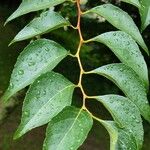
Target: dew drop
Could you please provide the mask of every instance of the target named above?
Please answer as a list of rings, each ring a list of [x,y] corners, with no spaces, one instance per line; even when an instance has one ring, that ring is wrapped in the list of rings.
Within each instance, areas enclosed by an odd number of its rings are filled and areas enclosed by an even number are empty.
[[[40,95],[40,91],[38,91],[37,94]]]
[[[25,74],[24,73],[24,71],[23,70],[19,70],[18,74],[21,75]]]
[[[80,139],[76,141],[78,142],[79,143],[80,143]]]
[[[70,147],[70,150],[73,150],[73,147]]]
[[[44,142],[43,147],[44,150],[46,148],[46,144]]]
[[[127,147],[123,144],[122,147],[124,149]]]
[[[44,90],[43,93],[43,95],[46,95],[46,90]]]
[[[48,53],[49,49],[50,48],[45,47],[45,51],[47,51]]]
[[[128,40],[127,45],[130,45],[130,42]]]
[[[79,126],[80,127],[83,125],[80,123]]]
[[[136,119],[136,118],[133,114],[132,119]]]
[[[120,68],[120,71],[123,72],[123,68]]]
[[[34,66],[35,64],[35,62],[29,62],[28,65],[30,66]]]
[[[125,104],[123,100],[121,103],[121,105],[124,105]]]
[[[140,123],[140,120],[136,120],[136,123]]]
[[[25,116],[29,116],[29,114],[26,110],[24,113]]]
[[[116,33],[113,33],[113,36],[116,36]]]
[[[132,130],[130,128],[129,133],[132,133]]]
[[[14,84],[12,83],[10,83],[10,89],[14,88]]]
[[[149,102],[147,101],[144,103],[149,104]]]
[[[40,83],[39,79],[37,82],[38,83]]]

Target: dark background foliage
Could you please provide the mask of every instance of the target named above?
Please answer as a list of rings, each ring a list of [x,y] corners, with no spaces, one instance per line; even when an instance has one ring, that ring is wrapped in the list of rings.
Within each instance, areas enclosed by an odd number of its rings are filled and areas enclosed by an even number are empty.
[[[1,0],[0,3],[0,96],[6,88],[8,84],[11,72],[16,61],[17,56],[30,41],[26,41],[19,43],[17,43],[10,47],[6,47],[18,31],[22,29],[35,15],[37,16],[40,14],[32,13],[21,17],[12,22],[5,27],[3,25],[7,17],[17,8],[21,1],[19,0],[7,0],[3,1]],[[0,102],[0,150],[41,150],[42,144],[45,135],[45,127],[41,127],[32,131],[24,136],[24,137],[17,141],[13,141],[12,137],[15,130],[20,121],[21,115],[21,108],[23,100],[25,94],[25,90],[24,90],[12,98],[12,102],[5,108]],[[119,62],[115,55],[105,46],[101,44],[95,43],[91,43],[83,46],[81,52],[82,58],[82,62],[86,70],[90,70],[99,66],[115,62]],[[90,95],[101,95],[105,94],[114,93],[124,95],[114,84],[103,77],[100,77],[96,75],[91,75],[89,76],[84,76],[83,84],[86,92]],[[105,150],[109,149],[109,137],[105,129],[100,125],[95,122],[94,126],[88,138],[84,144],[81,148],[81,150]],[[101,19],[94,16],[90,18],[82,18],[82,31],[85,39],[89,39],[89,38],[108,31],[113,31],[118,30],[107,22],[101,22]],[[69,50],[73,53],[75,52],[78,44],[78,36],[77,32],[69,28],[66,30],[60,29],[49,34],[42,36],[43,37],[52,39],[62,44],[65,48]],[[55,69],[56,72],[60,72],[72,81],[72,82],[77,83],[79,72],[79,68],[75,59],[68,57],[59,64]],[[88,9],[95,6],[108,2],[110,2],[120,7],[131,15],[138,27],[140,27],[140,17],[137,8],[130,5],[124,3],[120,3],[116,0],[89,0],[85,7],[84,5],[82,9]],[[73,5],[65,4],[67,5],[62,5],[55,8],[56,10],[61,12],[63,15],[68,17],[75,26],[76,22],[76,9]],[[111,117],[105,108],[93,101],[87,104],[90,110],[98,116],[104,119],[111,119]],[[144,120],[145,140],[143,150],[148,150],[150,146],[149,140],[150,138],[150,127]],[[73,99],[73,104],[79,106],[82,102],[81,96],[81,92],[76,88]],[[144,39],[150,50],[150,27],[148,27],[143,34]],[[150,67],[150,62],[148,58],[143,51],[148,67]]]

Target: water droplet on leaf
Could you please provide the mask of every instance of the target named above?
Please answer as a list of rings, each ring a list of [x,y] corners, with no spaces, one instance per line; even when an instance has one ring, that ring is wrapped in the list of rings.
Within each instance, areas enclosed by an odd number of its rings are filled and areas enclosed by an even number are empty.
[[[23,70],[19,70],[18,74],[21,75],[25,74],[24,73],[24,71]]]
[[[28,65],[30,66],[34,66],[35,64],[35,62],[29,62]]]

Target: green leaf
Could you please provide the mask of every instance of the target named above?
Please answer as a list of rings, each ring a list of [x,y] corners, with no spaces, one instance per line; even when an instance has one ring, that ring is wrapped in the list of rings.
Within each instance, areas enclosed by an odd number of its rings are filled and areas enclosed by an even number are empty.
[[[117,150],[118,145],[118,141],[119,139],[118,138],[119,134],[117,129],[117,125],[115,125],[115,122],[111,121],[106,121],[99,119],[98,121],[105,127],[108,132],[110,136],[110,150]]]
[[[68,0],[23,0],[22,2],[16,11],[7,19],[5,24],[16,18],[28,13],[44,9],[52,7],[62,3]]]
[[[127,33],[132,36],[133,39],[138,42],[141,47],[149,54],[148,49],[138,29],[132,18],[125,12],[119,8],[111,4],[103,4],[105,5],[98,6],[87,11],[85,14],[89,12],[96,13],[96,14],[101,16],[105,18],[107,21],[120,30],[121,30]]]
[[[46,11],[48,12],[44,12],[39,16],[41,17],[36,18],[33,20],[18,33],[11,43],[13,43],[19,41],[25,40],[31,38],[32,38],[38,35],[44,34],[56,29],[70,24],[69,21],[65,20],[60,14],[53,11]]]
[[[110,150],[136,150],[138,149],[136,143],[135,139],[132,133],[133,132],[129,132],[124,129],[119,128],[116,124],[116,123],[112,121],[108,121],[100,120],[99,121],[107,130],[110,136],[110,141],[111,139],[110,146]]]
[[[132,133],[124,130],[123,129],[119,129],[118,127],[118,134],[119,134],[118,138],[118,142],[117,147],[118,145],[118,150],[126,150],[124,149],[129,150],[127,149],[132,150],[138,150],[138,148],[136,144],[136,141]]]
[[[96,99],[102,103],[108,110],[111,114],[115,121],[119,126],[120,128],[124,128],[133,133],[135,139],[139,149],[142,147],[143,139],[143,134],[144,134],[143,130],[142,121],[139,110],[138,109],[134,103],[132,102],[127,98],[121,96],[115,95],[107,95],[103,96],[97,96]]]
[[[141,29],[142,31],[146,29],[146,28],[150,23],[150,1],[148,0],[140,0],[140,2],[137,0],[121,0],[121,1],[129,3],[139,8],[140,13],[141,17],[141,23],[142,21]]]
[[[67,56],[68,52],[60,45],[53,41],[45,39],[39,39],[41,40],[37,40],[29,44],[23,51],[18,58],[11,76],[10,83],[10,84],[7,90],[2,98],[4,101],[8,100],[11,96],[17,92],[30,84],[38,77],[43,73],[48,72],[46,71],[51,71],[61,60]]]
[[[141,113],[146,120],[150,122],[150,109],[147,98],[146,90],[143,84],[135,72],[129,67],[124,64],[110,64],[96,69],[92,71],[91,72],[91,73],[95,73],[103,76],[107,78],[116,84],[124,93],[139,109]]]
[[[148,0],[140,0],[141,4],[140,12],[141,16],[142,26],[141,25],[142,31],[150,24],[150,1]]]
[[[46,138],[44,142],[43,149],[44,150],[77,150],[79,146],[83,143],[87,136],[93,124],[93,121],[91,117],[86,111],[82,110],[72,107],[66,107],[63,111],[59,113],[56,117],[52,119],[49,124],[46,133]]]
[[[122,1],[133,5],[137,7],[138,8],[142,7],[141,6],[140,2],[138,1],[140,0],[120,0]]]
[[[120,60],[122,62],[130,67],[138,74],[140,78],[144,83],[147,89],[149,88],[148,72],[147,67],[147,66],[143,57],[140,51],[138,46],[135,41],[131,38],[132,37],[124,32],[120,31],[115,31],[113,32],[108,32],[100,35],[90,40],[95,41],[96,41],[104,44],[110,48]]]
[[[18,138],[30,130],[36,127],[43,125],[47,123],[55,116],[65,107],[71,105],[72,98],[72,94],[75,87],[74,85],[63,76],[57,73],[52,72],[48,72],[48,73],[41,75],[31,86],[27,93],[23,106],[21,123],[18,128],[15,134],[14,139]]]

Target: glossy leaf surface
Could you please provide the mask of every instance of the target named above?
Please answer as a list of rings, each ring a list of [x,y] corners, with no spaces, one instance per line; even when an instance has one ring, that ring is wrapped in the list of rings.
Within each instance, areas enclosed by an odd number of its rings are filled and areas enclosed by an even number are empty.
[[[124,97],[116,95],[107,95],[103,96],[99,96],[95,98],[102,103],[111,114],[115,121],[119,126],[120,128],[124,128],[128,131],[132,132],[136,141],[137,144],[140,150],[141,146],[142,148],[143,138],[143,130],[142,121],[139,110],[133,102],[132,102],[128,99]]]
[[[142,81],[144,81],[144,83],[147,89],[149,88],[148,72],[146,64],[144,59],[140,51],[138,46],[134,40],[129,35],[124,32],[120,31],[116,31],[114,32],[108,32],[100,35],[92,39],[94,41],[96,41],[104,44],[110,48],[120,60],[120,61],[124,63],[133,69],[139,76]]]
[[[42,74],[48,71],[51,71],[62,59],[66,57],[68,52],[60,45],[53,41],[45,39],[39,39],[41,40],[37,40],[29,44],[23,51],[18,58],[14,69],[11,76],[10,83],[10,84],[2,99],[6,101],[7,100],[14,94],[17,92],[30,84],[38,77]]]
[[[141,27],[143,31],[150,23],[150,1],[148,0],[140,0],[141,4],[140,13],[141,15],[142,27]]]
[[[135,139],[132,133],[118,127],[115,122],[111,121],[109,121],[99,120],[102,125],[106,128],[110,136],[111,143],[110,144],[110,150],[136,150],[138,149],[136,143]]]
[[[91,72],[91,73],[95,73],[103,76],[107,78],[116,84],[124,93],[139,109],[141,113],[146,120],[150,122],[150,107],[148,103],[147,97],[146,90],[143,84],[135,72],[129,67],[124,64],[111,64],[109,65],[103,66],[99,68],[92,71]]]
[[[67,0],[23,0],[22,2],[16,11],[7,19],[5,24],[10,21],[18,17],[28,13],[44,9],[52,7],[62,3],[66,1]]]
[[[91,117],[88,113],[83,110],[78,109],[73,107],[67,107],[54,118],[52,120],[49,124],[46,133],[46,138],[44,143],[43,150],[77,150],[79,146],[83,143],[87,136],[89,132],[92,127],[93,123],[93,121]]]
[[[101,16],[103,17],[110,23],[117,28],[127,33],[132,36],[132,38],[136,40],[143,49],[149,54],[148,49],[138,29],[132,18],[125,12],[119,8],[111,4],[106,4],[99,6],[95,7],[90,10],[86,11],[89,12],[96,13],[96,14]]]
[[[65,107],[71,105],[72,98],[72,94],[75,86],[63,76],[57,73],[51,72],[47,72],[49,73],[44,74],[37,79],[31,86],[27,93],[23,106],[21,123],[18,128],[18,129],[15,134],[14,138],[18,138],[30,130],[36,127],[43,125],[47,123],[55,116]]]
[[[70,24],[68,21],[63,18],[60,14],[53,11],[46,11],[48,12],[44,12],[39,16],[41,17],[36,18],[33,20],[25,27],[19,32],[13,40],[12,43],[19,41],[25,40],[36,36],[39,35],[50,32],[51,31],[56,29]]]

